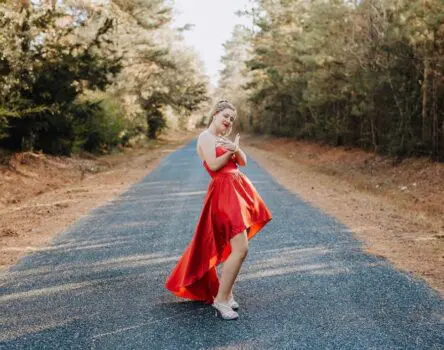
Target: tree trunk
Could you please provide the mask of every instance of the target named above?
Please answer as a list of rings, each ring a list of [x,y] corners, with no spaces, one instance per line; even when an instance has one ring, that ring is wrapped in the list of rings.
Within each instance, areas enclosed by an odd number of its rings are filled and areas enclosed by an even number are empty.
[[[19,12],[23,12],[21,11],[26,10],[30,8],[31,7],[31,3],[30,0],[20,0],[19,3]]]
[[[432,153],[433,157],[435,160],[439,160],[440,156],[439,143],[439,132],[438,134],[439,125],[437,109],[437,80],[435,74],[432,78],[432,118],[433,116],[432,123]]]
[[[374,152],[377,152],[376,134],[375,122],[375,118],[373,113],[370,119],[371,125],[371,129],[372,141]]]
[[[422,126],[421,139],[424,144],[429,140],[428,130],[427,125],[427,114],[428,92],[428,88],[427,90],[428,85],[427,83],[429,74],[430,66],[429,59],[426,57],[424,60],[423,81],[422,84]]]

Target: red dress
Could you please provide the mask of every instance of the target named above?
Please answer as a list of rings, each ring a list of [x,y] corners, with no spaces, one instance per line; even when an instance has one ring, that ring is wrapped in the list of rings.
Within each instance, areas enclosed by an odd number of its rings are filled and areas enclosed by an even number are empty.
[[[238,168],[234,155],[223,167],[216,171],[212,171],[204,160],[203,164],[212,178],[205,197],[199,220],[192,239],[177,264],[172,271],[165,284],[166,288],[179,297],[212,303],[218,291],[219,282],[215,267],[226,260],[231,252],[230,239],[247,229],[248,240],[252,238],[266,224],[272,219],[271,213],[250,181]],[[216,146],[216,158],[228,151],[223,146]]]

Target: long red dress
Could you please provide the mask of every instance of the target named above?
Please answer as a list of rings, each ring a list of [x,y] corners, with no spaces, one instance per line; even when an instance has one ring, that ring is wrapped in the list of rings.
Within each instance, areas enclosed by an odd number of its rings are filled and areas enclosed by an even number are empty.
[[[177,264],[173,269],[165,284],[166,288],[179,297],[212,303],[218,291],[219,282],[215,267],[226,260],[231,252],[230,239],[247,229],[248,240],[252,238],[266,224],[272,219],[271,213],[250,181],[239,169],[234,156],[218,171],[212,171],[204,160],[203,164],[212,178],[205,197],[199,220],[192,239]],[[216,146],[216,158],[228,151],[223,146]]]

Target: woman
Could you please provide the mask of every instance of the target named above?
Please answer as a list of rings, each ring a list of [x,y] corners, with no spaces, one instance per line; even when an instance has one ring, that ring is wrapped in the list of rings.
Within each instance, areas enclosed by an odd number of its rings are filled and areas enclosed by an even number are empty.
[[[200,216],[194,235],[188,246],[166,282],[166,288],[179,297],[204,301],[213,305],[218,315],[227,320],[237,319],[239,314],[235,311],[240,307],[233,297],[232,288],[241,266],[246,257],[248,250],[248,241],[267,223],[272,219],[271,213],[247,177],[238,170],[238,165],[243,166],[247,164],[246,154],[239,148],[239,133],[233,142],[225,138],[231,131],[233,123],[236,118],[236,111],[233,105],[226,100],[221,100],[215,106],[211,114],[212,120],[208,128],[199,135],[197,145],[197,152],[212,179],[209,185]],[[219,282],[215,267],[223,262],[221,278]]]

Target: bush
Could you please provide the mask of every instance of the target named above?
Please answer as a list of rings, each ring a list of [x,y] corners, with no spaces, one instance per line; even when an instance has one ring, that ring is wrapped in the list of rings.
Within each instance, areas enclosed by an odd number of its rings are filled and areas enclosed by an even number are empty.
[[[118,102],[114,101],[109,97],[100,101],[88,102],[78,105],[76,109],[76,119],[74,123],[74,129],[76,141],[75,144],[75,151],[82,149],[90,152],[99,153],[106,152],[121,143],[125,128],[125,124],[123,118],[123,112]]]
[[[57,26],[56,21],[64,12],[47,11],[42,7],[36,7],[31,11],[0,13],[0,146],[13,150],[42,150],[48,153],[69,155],[77,143],[76,137],[81,134],[85,136],[86,132],[75,131],[75,127],[80,129],[89,123],[96,127],[96,136],[91,132],[82,146],[94,148],[99,144],[107,144],[113,137],[107,134],[120,127],[101,114],[101,109],[92,104],[80,105],[77,101],[85,90],[104,90],[121,69],[120,57],[116,57],[111,48],[111,36],[107,34],[113,26],[113,21],[107,18],[98,29],[95,37],[88,40],[75,41],[75,29],[80,23],[74,22],[73,27]],[[81,112],[80,119],[77,119],[77,112]]]

